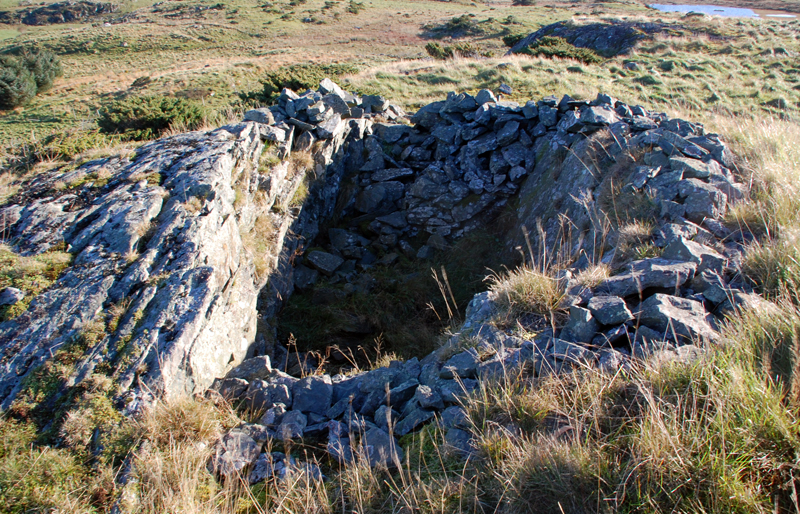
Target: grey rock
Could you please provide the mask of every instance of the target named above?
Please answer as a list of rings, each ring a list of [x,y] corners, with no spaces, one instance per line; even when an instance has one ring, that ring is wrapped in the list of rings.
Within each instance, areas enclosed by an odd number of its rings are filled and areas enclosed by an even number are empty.
[[[588,303],[588,308],[599,322],[604,325],[617,325],[633,319],[633,316],[623,299],[617,296],[594,296]]]
[[[444,379],[451,379],[457,376],[463,378],[470,378],[474,377],[480,360],[478,353],[474,348],[470,349],[455,355],[448,359],[442,367],[440,373],[440,377]]]
[[[323,251],[316,250],[309,253],[307,257],[309,264],[322,273],[327,276],[331,276],[342,264],[345,260],[340,257]]]
[[[433,412],[422,409],[414,409],[399,421],[395,427],[394,433],[400,436],[406,435],[422,427],[426,423],[433,418],[434,414]]]
[[[441,396],[444,401],[450,403],[457,403],[472,392],[478,387],[478,382],[473,379],[466,378],[459,380],[438,380],[435,385]]]
[[[317,136],[321,139],[332,139],[343,132],[345,126],[340,115],[339,114],[335,114],[318,125],[316,130]]]
[[[311,269],[299,263],[294,270],[294,283],[297,288],[301,290],[307,289],[313,286],[318,281],[319,273],[317,270]]]
[[[394,438],[385,431],[377,427],[367,430],[362,439],[361,443],[362,447],[371,467],[393,468],[402,462],[404,454],[402,449]]]
[[[409,177],[414,175],[414,170],[407,168],[392,168],[390,169],[383,169],[372,174],[372,180],[376,182],[392,181],[397,179]]]
[[[607,126],[620,121],[618,116],[614,110],[608,105],[600,105],[586,108],[581,110],[580,118],[580,122],[584,125],[596,128]]]
[[[258,109],[253,109],[246,112],[245,111],[244,120],[248,121],[252,121],[263,124],[270,125],[274,124],[275,120],[271,111],[267,108],[260,108]]]
[[[295,139],[295,151],[302,152],[309,152],[314,144],[317,140],[315,136],[309,131],[303,133]]]
[[[245,468],[251,466],[257,459],[260,453],[261,448],[245,431],[234,429],[225,435],[217,445],[212,461],[212,466],[216,474],[226,477],[234,477],[243,472]]]
[[[261,417],[260,422],[262,425],[270,427],[279,425],[281,422],[283,417],[287,411],[285,404],[275,404],[265,412],[263,416]]]
[[[519,122],[513,120],[506,123],[497,131],[496,138],[497,144],[501,146],[507,146],[517,140],[520,126]]]
[[[274,475],[275,471],[274,463],[271,454],[267,453],[261,453],[258,457],[254,464],[253,468],[248,475],[248,482],[252,485],[262,482],[270,478]]]
[[[356,198],[355,206],[357,210],[363,213],[371,213],[377,210],[387,196],[387,188],[383,185],[380,184],[368,186],[361,191]]]
[[[522,109],[523,114],[525,118],[530,120],[538,117],[538,109],[535,101],[528,101]]]
[[[0,306],[9,305],[13,305],[17,303],[23,299],[26,295],[26,293],[19,289],[12,287],[5,287],[0,293]]]
[[[659,258],[653,258],[633,262],[628,266],[626,271],[606,280],[596,288],[597,292],[622,297],[638,294],[649,288],[671,289],[676,290],[693,277],[697,267],[696,263],[670,260]]]
[[[330,377],[326,374],[321,376],[312,376],[304,378],[296,382],[292,389],[293,409],[297,411],[325,415],[331,406],[331,402],[333,393],[333,388]]]
[[[727,259],[716,251],[706,246],[694,242],[683,237],[679,237],[668,244],[664,250],[662,257],[667,259],[691,261],[697,264],[697,273],[709,270],[719,273],[723,270],[727,263]]]
[[[482,105],[488,103],[496,103],[497,99],[492,91],[487,89],[482,89],[484,90],[479,91],[475,98],[475,100],[478,105]]]
[[[422,409],[429,409],[440,410],[444,408],[444,403],[437,391],[426,385],[420,385],[416,390],[414,398]]]
[[[293,410],[288,412],[283,416],[281,421],[276,430],[277,437],[284,440],[302,438],[308,421],[307,416],[298,410]]]
[[[249,381],[266,378],[272,373],[272,368],[269,356],[261,356],[248,359],[243,362],[228,372],[226,378],[237,378]]]
[[[227,379],[218,380],[212,385],[211,389],[216,390],[221,396],[227,400],[231,400],[236,399],[243,395],[250,385],[247,380],[239,378],[225,378]]]
[[[672,170],[682,173],[685,178],[693,178],[704,179],[709,177],[712,173],[721,174],[720,166],[714,161],[712,161],[716,166],[704,162],[700,160],[682,157],[671,157],[669,160]]]
[[[561,339],[572,342],[590,343],[599,329],[597,321],[592,317],[592,313],[587,309],[576,306],[571,306],[569,318],[561,333]]]
[[[477,446],[469,432],[456,428],[452,428],[445,433],[445,441],[449,448],[455,451],[463,457],[467,457],[476,453],[477,453]]]
[[[441,424],[444,429],[457,428],[470,428],[470,421],[465,410],[459,406],[451,406],[442,411],[441,416]]]
[[[713,316],[706,312],[702,304],[696,301],[663,294],[655,294],[643,302],[640,308],[639,321],[644,325],[652,328],[672,339],[677,338],[683,340],[696,341],[702,339],[716,340],[719,336],[713,326]]]

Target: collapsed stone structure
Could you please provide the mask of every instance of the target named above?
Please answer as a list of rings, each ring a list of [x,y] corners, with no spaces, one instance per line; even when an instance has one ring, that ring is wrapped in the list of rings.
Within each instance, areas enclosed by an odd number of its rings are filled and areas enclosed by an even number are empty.
[[[468,422],[459,400],[486,379],[520,373],[541,376],[590,365],[613,372],[636,358],[692,358],[717,336],[717,322],[743,304],[756,305],[759,298],[734,279],[744,234],[732,232],[719,221],[729,206],[747,194],[732,174],[733,157],[716,135],[705,134],[702,126],[628,105],[602,93],[592,102],[552,97],[520,104],[497,100],[491,91],[452,95],[423,107],[411,117],[379,96],[354,96],[327,79],[316,90],[300,94],[284,89],[276,106],[249,111],[241,124],[166,138],[142,146],[133,157],[95,160],[67,173],[43,173],[0,209],[3,228],[19,253],[38,254],[63,243],[75,257],[73,265],[19,317],[0,324],[0,398],[7,409],[26,386],[24,378],[78,337],[82,329],[115,303],[127,307],[115,327],[84,351],[62,391],[101,369],[118,383],[120,405],[130,412],[151,395],[211,394],[242,402],[263,414],[259,423],[238,427],[220,442],[213,466],[223,475],[252,469],[253,482],[288,468],[291,458],[261,452],[266,437],[320,439],[334,458],[347,462],[360,447],[373,465],[390,466],[403,457],[397,439],[434,420],[444,425],[448,443],[469,454]],[[517,228],[505,235],[510,253],[522,242],[522,228],[539,226],[532,245],[560,249],[572,262],[559,275],[570,319],[527,340],[494,324],[502,310],[497,293],[485,292],[471,300],[462,330],[433,354],[350,376],[293,376],[287,373],[287,353],[256,318],[273,318],[295,287],[311,287],[318,273],[354,284],[375,265],[390,265],[399,253],[421,260],[506,209],[514,214]],[[654,230],[645,237],[660,256],[632,261],[622,256],[620,230],[627,219],[602,204],[610,198],[644,207]],[[331,229],[328,248],[306,252],[336,208],[336,215],[359,217],[364,230]],[[621,267],[618,273],[594,285],[579,280],[579,272],[597,261]],[[261,157],[265,144],[278,160],[266,167]],[[304,183],[309,195],[296,201]],[[423,233],[427,244],[413,247]]]

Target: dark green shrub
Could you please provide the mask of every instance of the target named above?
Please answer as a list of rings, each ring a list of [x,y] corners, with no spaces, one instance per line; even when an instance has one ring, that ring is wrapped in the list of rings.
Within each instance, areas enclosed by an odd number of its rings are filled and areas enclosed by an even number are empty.
[[[443,23],[437,24],[427,24],[422,27],[423,31],[423,37],[437,39],[441,39],[449,37],[454,39],[471,36],[481,36],[486,35],[488,30],[492,28],[493,20],[489,19],[481,22],[475,20],[475,14],[466,14],[461,16],[455,17]]]
[[[140,140],[151,139],[158,136],[172,125],[181,125],[191,130],[197,127],[204,121],[204,110],[196,103],[187,99],[161,96],[137,96],[118,101],[101,109],[98,124],[102,132],[122,134],[125,139]]]
[[[460,57],[475,57],[479,55],[477,49],[468,43],[458,43],[454,45],[443,46],[435,42],[430,42],[425,47],[427,54],[436,59],[443,60],[450,59],[457,56]]]
[[[573,45],[563,38],[550,36],[544,36],[525,48],[517,52],[534,56],[554,57],[572,59],[588,64],[595,64],[603,61],[602,57],[590,49],[577,47]]]
[[[51,87],[56,77],[62,75],[62,70],[59,59],[51,51],[25,50],[19,56],[7,55],[0,57],[0,109],[10,109],[30,102],[38,92],[45,91]]]
[[[282,67],[268,73],[266,77],[261,81],[263,85],[263,96],[265,101],[270,102],[275,101],[282,89],[287,88],[300,92],[309,89],[316,89],[324,78],[335,80],[343,75],[354,73],[360,70],[357,66],[350,64],[313,64],[309,63]]]
[[[7,109],[11,109],[26,104],[32,100],[38,91],[34,74],[13,57],[5,57],[0,64],[0,108]]]
[[[510,34],[502,37],[503,44],[510,48],[517,44],[521,40],[526,37],[526,34]]]
[[[56,55],[48,51],[40,51],[27,51],[22,54],[21,59],[25,66],[34,76],[36,83],[38,92],[42,92],[51,88],[56,78],[61,76],[63,72],[60,61]]]

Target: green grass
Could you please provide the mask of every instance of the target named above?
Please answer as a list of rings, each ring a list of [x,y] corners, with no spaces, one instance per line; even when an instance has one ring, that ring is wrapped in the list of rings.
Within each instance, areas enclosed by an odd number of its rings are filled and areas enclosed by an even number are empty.
[[[0,307],[0,322],[12,319],[25,311],[34,297],[55,283],[60,273],[72,263],[72,255],[62,251],[52,251],[29,257],[17,255],[10,247],[0,244],[0,289],[7,287],[14,287],[23,291],[27,294],[22,300],[13,305]]]

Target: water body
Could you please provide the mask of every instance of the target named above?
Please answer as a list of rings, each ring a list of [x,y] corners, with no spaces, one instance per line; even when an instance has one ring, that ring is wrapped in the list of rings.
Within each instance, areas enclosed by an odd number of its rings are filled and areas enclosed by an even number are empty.
[[[755,11],[751,9],[712,5],[676,4],[649,4],[649,7],[664,12],[671,12],[686,13],[693,12],[716,16],[729,17],[735,17],[758,18],[764,17],[771,18],[796,18],[797,16],[793,14],[776,11]]]

